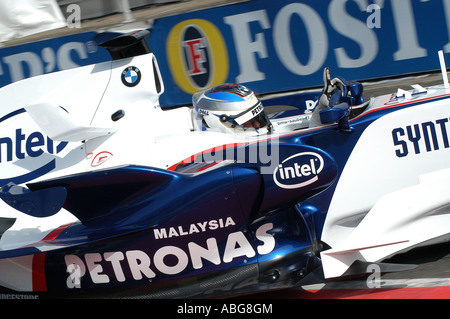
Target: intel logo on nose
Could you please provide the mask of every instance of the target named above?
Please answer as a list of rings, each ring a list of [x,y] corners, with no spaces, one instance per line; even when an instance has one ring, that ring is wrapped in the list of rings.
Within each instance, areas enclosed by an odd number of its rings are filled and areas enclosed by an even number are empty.
[[[276,167],[273,173],[273,177],[275,184],[284,189],[291,189],[300,188],[311,184],[319,180],[318,174],[322,171],[324,165],[324,161],[321,155],[314,152],[301,152],[293,155],[287,158]]]

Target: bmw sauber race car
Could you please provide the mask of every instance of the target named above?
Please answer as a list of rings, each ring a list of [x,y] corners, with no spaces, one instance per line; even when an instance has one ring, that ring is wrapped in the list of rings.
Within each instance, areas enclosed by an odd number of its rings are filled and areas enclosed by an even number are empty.
[[[194,94],[191,105],[168,108],[160,106],[159,97],[165,91],[157,61],[144,39],[150,34],[145,30],[115,37],[100,44],[113,56],[110,61],[26,79],[0,88],[0,284],[6,292],[41,294],[45,296],[188,298],[223,296],[298,286],[313,275],[329,280],[367,272],[367,265],[377,264],[382,271],[400,270],[404,266],[383,263],[387,258],[415,247],[447,241],[450,231],[450,158],[449,89],[444,85],[424,88],[419,86],[364,101],[362,84],[330,76],[330,70],[324,69],[324,90],[259,99],[251,89],[239,84],[225,83]]]

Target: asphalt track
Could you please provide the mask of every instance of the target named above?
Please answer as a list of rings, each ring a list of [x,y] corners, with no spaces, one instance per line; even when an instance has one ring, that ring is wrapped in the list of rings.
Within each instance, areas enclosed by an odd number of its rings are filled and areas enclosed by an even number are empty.
[[[296,288],[263,293],[247,296],[243,298],[258,299],[450,299],[450,242],[433,246],[417,248],[406,253],[400,254],[384,262],[411,265],[417,266],[413,269],[392,273],[381,274],[378,278],[368,274],[368,275],[346,280],[329,281],[318,279],[317,283],[305,284]]]
[[[392,258],[389,262],[396,263],[417,265],[414,269],[399,272],[383,274],[371,281],[371,277],[360,277],[349,280],[333,281],[326,281],[320,278],[316,278],[315,282],[307,283],[296,288],[243,296],[243,298],[274,299],[450,299],[450,243],[444,243],[431,247],[418,248]],[[121,27],[130,28],[144,26],[150,23],[151,19],[211,7],[229,4],[247,0],[189,0],[158,6],[152,6],[132,12],[136,22],[125,25],[121,23],[123,16],[118,14],[82,22],[82,28],[76,30],[65,28],[59,29],[20,39],[13,40],[2,44],[3,47],[16,45],[70,34],[76,32],[85,32],[91,30],[106,30]],[[361,81],[364,85],[364,96],[366,100],[371,97],[396,92],[396,88],[409,89],[411,84],[419,84],[424,87],[436,84],[442,84],[442,77],[440,72],[430,72],[426,74],[411,74],[388,79]]]

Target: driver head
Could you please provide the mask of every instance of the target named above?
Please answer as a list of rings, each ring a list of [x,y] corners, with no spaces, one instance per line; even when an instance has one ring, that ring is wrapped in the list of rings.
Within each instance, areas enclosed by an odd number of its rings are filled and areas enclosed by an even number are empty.
[[[263,106],[252,90],[240,84],[233,84],[225,83],[194,94],[192,100],[194,108],[194,113],[202,130],[210,130],[224,133],[243,134],[251,136],[270,133],[271,129],[271,124],[264,110]]]

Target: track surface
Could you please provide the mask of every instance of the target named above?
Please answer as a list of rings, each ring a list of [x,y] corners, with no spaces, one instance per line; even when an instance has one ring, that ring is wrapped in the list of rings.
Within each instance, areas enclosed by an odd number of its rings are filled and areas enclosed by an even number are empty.
[[[416,265],[414,269],[393,273],[381,274],[378,278],[370,275],[343,281],[329,281],[319,280],[314,284],[306,284],[294,289],[285,290],[256,294],[245,298],[276,299],[450,299],[450,243],[444,243],[435,246],[418,248],[385,261],[387,262],[403,264]]]

